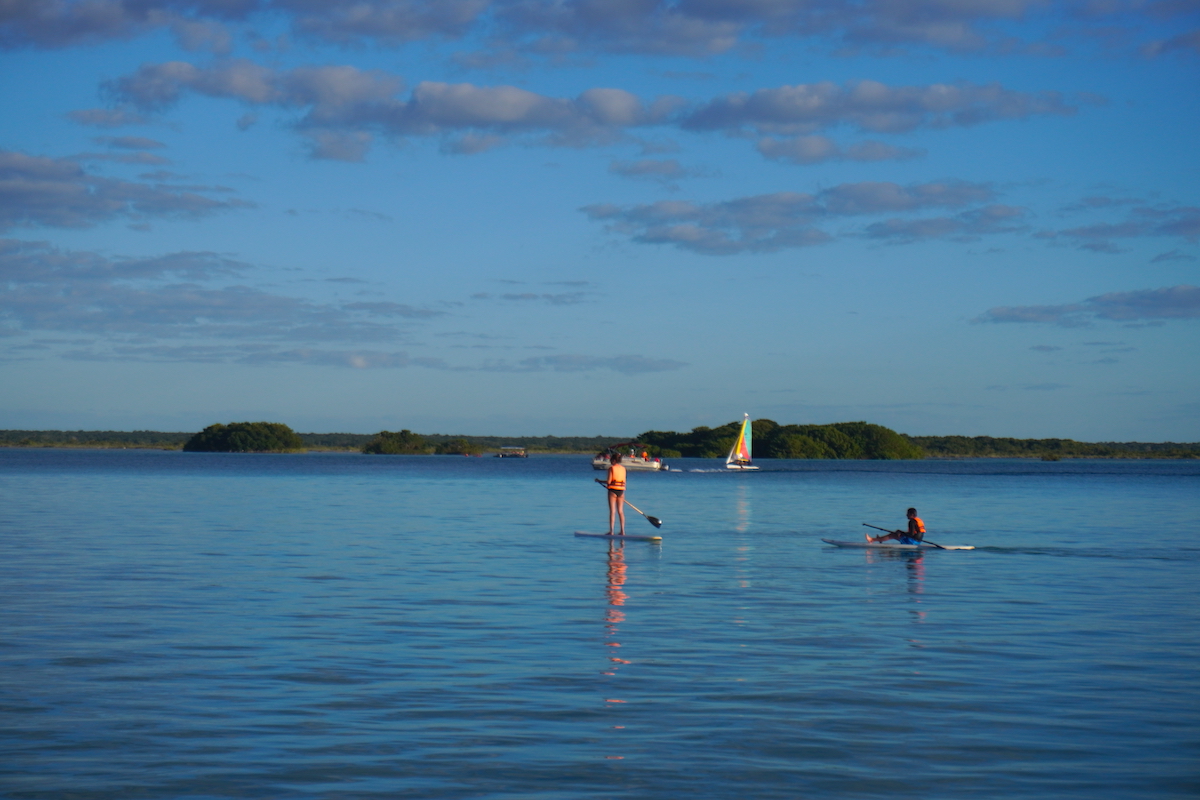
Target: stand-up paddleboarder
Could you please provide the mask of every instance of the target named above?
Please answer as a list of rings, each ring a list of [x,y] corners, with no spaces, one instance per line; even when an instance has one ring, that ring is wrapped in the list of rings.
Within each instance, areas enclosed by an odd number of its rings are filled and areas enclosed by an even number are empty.
[[[626,468],[620,463],[623,457],[618,453],[613,453],[604,486],[608,489],[607,495],[609,512],[609,535],[614,535],[614,522],[619,515],[620,529],[619,535],[625,535],[625,523],[624,494],[626,487]]]

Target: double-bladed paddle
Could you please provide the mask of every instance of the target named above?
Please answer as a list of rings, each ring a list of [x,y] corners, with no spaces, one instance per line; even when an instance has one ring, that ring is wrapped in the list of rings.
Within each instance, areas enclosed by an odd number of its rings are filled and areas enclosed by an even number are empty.
[[[645,517],[654,527],[659,528],[664,524],[659,518],[646,514],[631,503],[626,500],[625,504],[631,507],[635,511]],[[599,484],[607,488],[605,482],[599,479],[593,479]]]
[[[887,533],[901,533],[903,532],[889,530],[876,526],[865,523],[863,523],[864,526],[883,531]],[[923,544],[927,544],[939,549],[947,549],[947,548],[927,540],[920,540]]]

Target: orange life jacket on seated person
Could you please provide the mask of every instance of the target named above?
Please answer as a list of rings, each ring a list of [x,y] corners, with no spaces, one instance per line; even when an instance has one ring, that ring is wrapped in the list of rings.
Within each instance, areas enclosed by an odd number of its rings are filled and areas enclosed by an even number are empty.
[[[610,468],[606,485],[609,490],[625,490],[626,486],[626,471],[625,467],[619,464],[613,464]]]
[[[923,521],[918,517],[912,517],[912,522],[916,524],[917,528],[917,532],[923,535],[926,531]]]

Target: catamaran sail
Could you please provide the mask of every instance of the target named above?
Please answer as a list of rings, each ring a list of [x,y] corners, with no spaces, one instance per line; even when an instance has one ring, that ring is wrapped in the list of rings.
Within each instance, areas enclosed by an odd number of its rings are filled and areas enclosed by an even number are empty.
[[[726,469],[759,469],[752,465],[752,426],[748,414],[746,414],[738,436],[726,459]]]

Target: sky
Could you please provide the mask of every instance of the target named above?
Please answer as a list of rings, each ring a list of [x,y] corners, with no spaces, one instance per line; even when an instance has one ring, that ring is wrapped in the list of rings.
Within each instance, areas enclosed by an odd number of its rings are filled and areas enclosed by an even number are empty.
[[[192,430],[217,422],[276,420],[303,432],[414,432],[514,436],[623,436],[765,417],[786,425],[865,420],[911,434],[1072,438],[1085,441],[1200,441],[1200,3],[1195,0],[675,0],[11,0],[0,9],[0,429]]]

